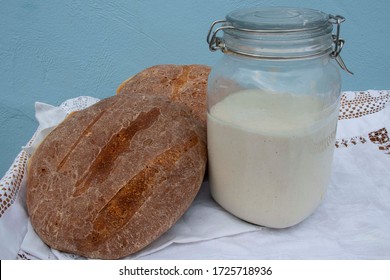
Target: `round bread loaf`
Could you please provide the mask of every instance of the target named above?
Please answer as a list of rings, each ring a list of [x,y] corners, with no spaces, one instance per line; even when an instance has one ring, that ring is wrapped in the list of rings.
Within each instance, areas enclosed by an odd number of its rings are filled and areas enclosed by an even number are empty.
[[[196,64],[190,65],[182,65],[165,64],[161,65],[158,65],[145,69],[127,80],[120,85],[117,90],[117,94],[145,93],[159,95],[163,95],[168,97],[173,101],[182,103],[189,107],[196,118],[201,121],[204,129],[206,129],[207,109],[206,101],[207,97],[207,84],[208,76],[211,70],[209,66]]]
[[[105,99],[86,109],[70,115],[49,134],[39,146],[29,161],[27,173],[27,206],[32,226],[44,242],[53,248],[91,258],[114,259],[121,258],[138,251],[156,239],[173,225],[188,208],[196,195],[202,183],[206,164],[206,143],[205,134],[200,125],[185,106],[172,102],[168,98],[149,95],[118,95]]]

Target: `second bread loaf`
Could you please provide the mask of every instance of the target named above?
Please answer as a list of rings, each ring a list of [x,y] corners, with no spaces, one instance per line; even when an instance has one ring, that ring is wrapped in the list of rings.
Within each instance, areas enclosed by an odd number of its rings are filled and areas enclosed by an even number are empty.
[[[192,112],[192,113],[202,124],[203,129],[206,129],[207,110],[206,103],[207,82],[210,71],[210,67],[206,65],[195,64],[189,65],[183,65],[164,64],[153,66],[144,70],[122,83],[117,90],[117,94],[125,94],[140,93],[166,96],[172,100],[186,105]]]

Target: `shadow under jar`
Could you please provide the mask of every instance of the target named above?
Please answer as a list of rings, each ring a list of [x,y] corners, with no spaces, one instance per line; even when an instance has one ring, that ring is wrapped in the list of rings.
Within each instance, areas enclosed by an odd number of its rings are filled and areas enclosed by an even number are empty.
[[[344,42],[339,36],[341,23],[345,20],[340,16],[334,16],[312,9],[275,7],[243,9],[229,13],[225,20],[213,22],[207,38],[210,50],[221,50],[224,54],[211,71],[208,82],[208,114],[207,125],[210,187],[213,198],[225,209],[236,216],[251,223],[274,228],[283,228],[292,226],[300,222],[313,213],[323,199],[330,179],[341,89],[341,81],[337,63],[345,71],[349,72],[339,54]],[[337,34],[332,34],[335,25]]]

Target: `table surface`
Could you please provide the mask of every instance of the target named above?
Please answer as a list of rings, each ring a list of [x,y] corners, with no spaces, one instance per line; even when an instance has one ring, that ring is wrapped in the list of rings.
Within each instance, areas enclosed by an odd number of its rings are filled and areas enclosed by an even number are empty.
[[[207,180],[205,180],[198,195],[189,209],[174,227],[142,251],[127,258],[144,259],[390,259],[390,142],[389,138],[390,120],[390,91],[343,92],[337,133],[331,181],[324,200],[315,212],[305,220],[297,225],[286,229],[269,229],[246,223],[227,213],[212,200]],[[0,243],[0,259],[76,259],[81,257],[52,250],[43,243],[31,228],[24,203],[25,189],[25,170],[28,154],[23,150],[0,182],[0,238],[9,241]],[[86,100],[82,97],[66,101],[60,107],[68,113],[76,108],[85,107],[97,101],[93,98]]]

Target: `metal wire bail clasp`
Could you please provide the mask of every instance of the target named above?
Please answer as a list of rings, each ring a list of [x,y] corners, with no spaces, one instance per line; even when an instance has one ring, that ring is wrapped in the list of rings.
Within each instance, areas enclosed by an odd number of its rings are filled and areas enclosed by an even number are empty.
[[[333,16],[334,15],[329,15],[329,22],[336,25],[336,34],[333,34],[332,37],[334,45],[334,48],[330,55],[333,59],[334,58],[342,69],[350,74],[353,74],[346,66],[340,55],[340,53],[343,47],[345,42],[340,36],[340,28],[341,24],[345,21],[344,17],[339,15]]]
[[[209,45],[210,52],[211,51],[215,51],[219,49],[220,49],[223,51],[225,46],[224,41],[222,38],[216,36],[219,31],[224,29],[233,28],[230,26],[226,26],[222,25],[221,27],[216,28],[214,32],[213,31],[214,27],[218,24],[226,23],[226,21],[224,20],[218,20],[214,22],[213,22],[209,30],[207,37],[207,42]]]

